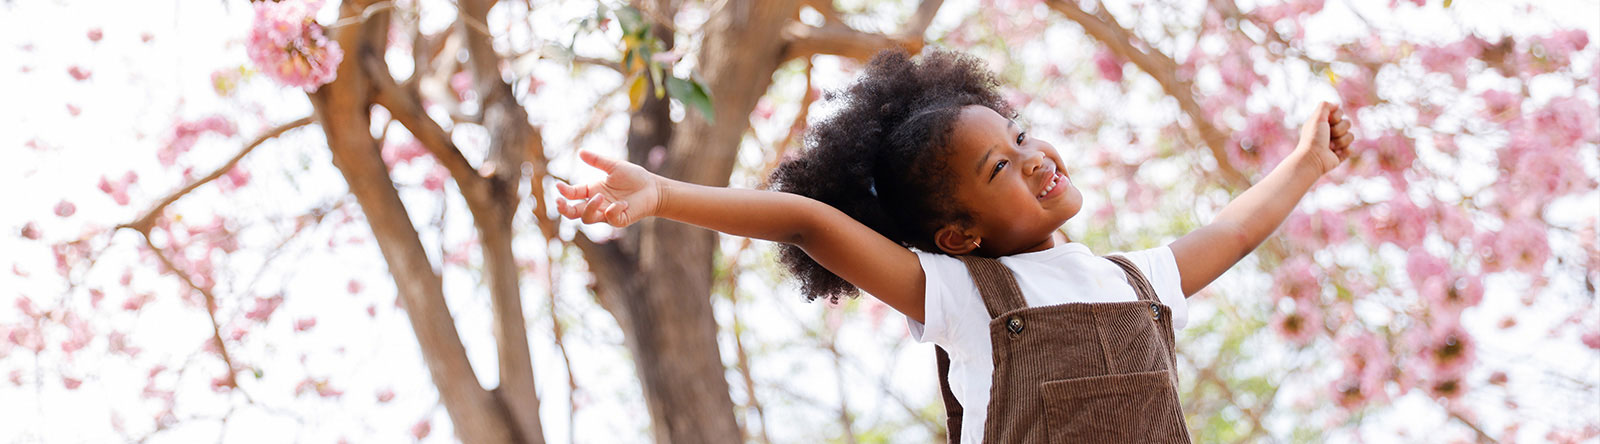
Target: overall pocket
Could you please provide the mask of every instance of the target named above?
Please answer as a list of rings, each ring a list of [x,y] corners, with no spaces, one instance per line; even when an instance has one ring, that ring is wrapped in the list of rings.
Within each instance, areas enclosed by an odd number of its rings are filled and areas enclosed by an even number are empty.
[[[1040,385],[1047,433],[1051,443],[1157,443],[1190,442],[1175,390],[1166,371],[1145,372],[1118,374],[1045,382]]]

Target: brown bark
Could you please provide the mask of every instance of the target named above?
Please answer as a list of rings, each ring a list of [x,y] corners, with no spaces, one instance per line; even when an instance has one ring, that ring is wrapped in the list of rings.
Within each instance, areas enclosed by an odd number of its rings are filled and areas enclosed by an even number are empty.
[[[522,442],[543,443],[543,433],[538,414],[539,406],[519,288],[519,274],[512,245],[514,234],[512,221],[521,196],[518,192],[525,153],[536,138],[526,112],[516,100],[510,86],[501,78],[501,58],[492,46],[492,37],[474,24],[484,23],[494,0],[462,0],[459,27],[463,35],[476,90],[481,98],[483,125],[490,133],[488,160],[478,169],[487,182],[483,195],[467,195],[467,203],[477,228],[483,250],[485,281],[489,288],[493,314],[493,334],[496,339],[500,384],[495,393],[505,406]]]
[[[379,153],[379,147],[369,132],[373,85],[358,62],[365,57],[383,54],[390,14],[381,10],[360,18],[370,2],[348,1],[341,4],[341,17],[356,24],[335,29],[334,37],[346,51],[347,62],[339,66],[337,79],[309,95],[317,118],[324,130],[334,164],[344,177],[367,219],[389,269],[442,403],[450,416],[458,438],[467,443],[508,443],[514,441],[513,430],[502,408],[491,394],[480,386],[468,360],[443,295],[442,282],[431,264]]]
[[[1191,122],[1211,152],[1225,181],[1234,186],[1249,186],[1249,181],[1229,163],[1226,151],[1228,136],[1215,126],[1205,114],[1195,98],[1192,86],[1187,80],[1178,77],[1178,64],[1170,57],[1143,41],[1131,31],[1121,26],[1112,15],[1097,3],[1095,10],[1091,13],[1079,7],[1076,0],[1048,0],[1047,5],[1083,27],[1085,32],[1123,58],[1130,61],[1157,81],[1166,94],[1177,100],[1181,111],[1190,118]]]

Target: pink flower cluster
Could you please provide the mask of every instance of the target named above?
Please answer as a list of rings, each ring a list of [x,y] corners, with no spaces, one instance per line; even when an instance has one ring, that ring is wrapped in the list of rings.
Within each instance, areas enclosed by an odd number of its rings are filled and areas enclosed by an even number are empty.
[[[138,181],[138,175],[132,171],[127,171],[120,180],[112,180],[104,176],[101,177],[98,184],[99,189],[112,197],[115,202],[119,205],[127,205],[130,201],[129,188]]]
[[[1108,49],[1102,49],[1093,56],[1093,61],[1100,75],[1107,80],[1113,82],[1120,82],[1123,77],[1123,73],[1124,61],[1112,51]]]
[[[1268,6],[1259,7],[1251,13],[1269,25],[1284,18],[1316,14],[1323,9],[1325,0],[1299,0],[1279,3]]]
[[[263,73],[283,84],[302,88],[310,92],[335,79],[337,67],[343,59],[343,52],[337,42],[327,39],[321,26],[315,22],[314,14],[321,5],[321,0],[286,0],[274,2],[254,2],[256,16],[247,43],[249,57]]]
[[[1478,57],[1488,43],[1474,35],[1469,35],[1459,41],[1444,45],[1428,45],[1419,47],[1417,53],[1420,61],[1424,67],[1430,71],[1449,75],[1455,87],[1462,90],[1466,87],[1467,71],[1467,61]]]
[[[157,153],[158,159],[163,166],[171,167],[175,164],[178,157],[188,152],[198,141],[203,136],[208,133],[213,133],[226,137],[231,137],[237,134],[237,128],[232,121],[221,115],[211,115],[200,119],[185,121],[179,121],[174,124],[165,144]]]
[[[1331,389],[1336,403],[1345,408],[1353,410],[1368,404],[1380,404],[1388,401],[1389,396],[1385,386],[1393,377],[1394,369],[1393,358],[1384,340],[1369,332],[1363,331],[1343,336],[1337,340],[1337,344],[1341,352],[1343,364],[1343,374],[1332,383]]]

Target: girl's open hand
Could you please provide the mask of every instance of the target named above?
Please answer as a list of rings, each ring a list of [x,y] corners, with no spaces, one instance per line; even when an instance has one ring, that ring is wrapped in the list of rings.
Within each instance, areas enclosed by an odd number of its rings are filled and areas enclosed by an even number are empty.
[[[655,215],[661,202],[663,179],[639,166],[623,161],[606,158],[587,151],[580,151],[579,156],[584,162],[601,170],[607,175],[601,182],[579,186],[575,186],[560,182],[556,184],[561,197],[557,199],[557,210],[563,216],[570,219],[579,219],[586,224],[602,222],[618,227],[625,227],[646,217]]]
[[[1302,128],[1297,151],[1306,151],[1307,160],[1312,162],[1320,173],[1326,173],[1337,167],[1340,163],[1349,157],[1348,149],[1354,137],[1350,132],[1350,122],[1344,120],[1344,114],[1338,105],[1322,102]]]

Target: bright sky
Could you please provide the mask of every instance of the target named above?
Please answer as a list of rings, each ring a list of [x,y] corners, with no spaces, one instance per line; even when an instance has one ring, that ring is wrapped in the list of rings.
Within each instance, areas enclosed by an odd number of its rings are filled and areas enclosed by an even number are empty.
[[[211,72],[247,63],[241,41],[252,14],[242,1],[6,2],[0,9],[0,58],[0,97],[13,106],[0,107],[0,189],[9,190],[0,227],[13,233],[32,220],[49,240],[62,240],[128,220],[184,180],[163,172],[153,155],[174,118],[222,113],[237,118],[243,138],[311,111],[303,95],[259,77],[237,92],[245,101],[220,100],[211,88]],[[251,396],[266,405],[295,406],[293,414],[259,408],[241,408],[225,427],[200,419],[154,437],[150,442],[329,442],[343,435],[360,441],[403,442],[418,419],[433,419],[429,442],[453,442],[444,410],[433,406],[435,398],[404,315],[392,307],[394,290],[368,232],[359,222],[339,229],[327,223],[287,244],[284,254],[295,266],[278,263],[260,275],[233,276],[224,283],[227,294],[290,295],[271,323],[238,351],[274,372],[244,384]],[[69,365],[0,354],[0,375],[25,368],[29,381],[19,388],[0,380],[0,442],[109,442],[118,436],[106,427],[113,411],[124,411],[129,430],[146,431],[157,407],[134,397],[147,378],[130,372],[154,362],[181,362],[211,333],[203,313],[177,302],[175,283],[142,264],[134,267],[134,289],[159,296],[140,317],[114,317],[97,324],[135,333],[146,351],[134,368],[122,359],[80,353]],[[547,297],[526,297],[547,437],[557,443],[574,433],[578,442],[644,439],[647,426],[633,373],[614,322],[582,295],[582,275],[559,276],[561,315],[571,318],[572,369],[584,387],[575,431],[568,429],[566,370],[551,342]],[[257,177],[237,194],[225,195],[208,186],[170,210],[188,220],[209,220],[212,214],[239,215],[256,229],[244,231],[242,244],[264,248],[283,239],[286,216],[342,201],[346,189],[330,166],[317,129],[305,129],[263,146],[246,161]],[[892,314],[876,324],[857,319],[838,331],[840,345],[865,369],[847,369],[845,379],[881,374],[886,381],[857,381],[839,390],[835,371],[821,355],[758,356],[761,375],[805,375],[810,391],[789,396],[763,392],[764,399],[814,398],[830,406],[842,395],[860,416],[899,409],[874,387],[886,382],[918,407],[932,400],[931,348],[905,340],[902,320]],[[1541,2],[1555,16],[1524,18],[1504,3],[1460,0],[1449,18],[1409,11],[1391,15],[1381,0],[1329,0],[1329,13],[1312,24],[1314,41],[1347,38],[1348,2],[1387,28],[1402,23],[1410,35],[1453,37],[1456,19],[1476,29],[1541,29],[1553,21],[1589,31],[1592,56],[1600,38],[1600,2],[1579,0]],[[0,325],[17,321],[14,300],[24,295],[40,306],[87,306],[80,289],[71,299],[51,276],[54,262],[47,250],[13,235],[0,237],[0,251],[33,279],[0,273]],[[789,286],[758,308],[741,308],[742,321],[757,325],[752,342],[773,345],[805,341],[802,328],[828,329],[823,304],[802,304]],[[475,291],[475,277],[456,268],[445,276],[450,302],[480,378],[492,386],[495,379],[485,295]],[[443,238],[423,237],[435,260],[472,235],[458,200],[439,205],[419,190],[422,168],[402,168],[397,173],[418,226],[444,221]],[[1600,370],[1593,353],[1562,345],[1522,348],[1526,344],[1552,344],[1527,328],[1523,334],[1481,335],[1483,350],[1528,351],[1503,355],[1574,366],[1560,371],[1593,376]],[[162,385],[181,384],[179,418],[217,418],[228,405],[204,387],[222,366],[203,354],[181,380],[168,374]],[[125,264],[136,263],[138,236],[125,230],[108,239],[115,245],[85,281],[108,289],[107,304],[120,304],[128,291],[111,289]],[[837,425],[830,412],[800,402],[767,411],[773,437],[813,436],[816,424]],[[327,377],[346,394],[341,402],[291,402],[287,388],[307,376]],[[117,206],[95,187],[100,178],[132,170],[141,176],[131,206]],[[563,108],[530,106],[551,140],[566,141],[580,124]],[[209,139],[185,159],[203,174],[234,153],[240,141]],[[1474,331],[1489,331],[1500,313],[1521,310],[1508,297],[1488,300],[1467,322]],[[1386,425],[1439,423],[1444,420],[1412,397]],[[566,82],[616,83],[600,75],[575,80],[559,67],[540,67],[536,74],[552,81],[545,91],[560,90]],[[588,85],[561,96],[541,92],[540,102],[592,103],[602,86]],[[932,30],[939,33],[976,5],[970,1],[950,1]],[[1558,216],[1600,214],[1596,198],[1571,202]],[[66,391],[57,380],[33,380],[40,373],[88,378],[83,387]],[[590,144],[616,140],[626,122],[612,118]],[[758,247],[739,259],[748,266],[772,267],[769,251]],[[266,258],[241,253],[230,267],[254,272]],[[65,221],[50,213],[61,200],[73,201],[78,213]],[[1236,275],[1218,283],[1228,291],[1259,291]],[[541,254],[543,247],[526,235],[516,248],[524,256]],[[774,284],[751,272],[740,281],[743,288],[769,288]],[[314,316],[318,325],[307,333],[293,333],[292,321]],[[841,86],[848,73],[818,76],[822,87]],[[531,277],[523,283],[527,294],[546,292],[542,279]],[[66,72],[75,65],[91,72],[90,80],[76,83]],[[556,23],[589,8],[574,5],[547,19]],[[384,388],[398,393],[393,402],[379,405],[373,395]],[[718,321],[731,326],[731,308],[719,300]],[[1491,280],[1491,290],[1512,291],[1522,283]],[[775,127],[754,129],[764,141],[784,131]],[[1527,323],[1548,323],[1565,313],[1531,316]],[[732,362],[732,342],[723,334],[725,361]],[[774,89],[795,97],[799,85],[780,85]],[[350,279],[362,282],[359,295],[345,291]],[[95,27],[105,35],[97,44],[85,37]],[[730,376],[737,402],[743,395],[742,383]],[[1197,317],[1209,316],[1203,304],[1190,304]],[[837,69],[833,62],[818,61],[824,73]],[[327,241],[356,242],[328,250]],[[1542,376],[1531,370],[1522,379],[1537,382]],[[367,320],[367,306],[377,307],[376,320]],[[25,148],[35,138],[48,149]],[[1569,285],[1551,291],[1578,293]],[[1591,175],[1600,168],[1587,158]]]

